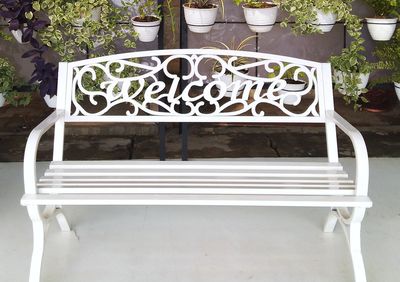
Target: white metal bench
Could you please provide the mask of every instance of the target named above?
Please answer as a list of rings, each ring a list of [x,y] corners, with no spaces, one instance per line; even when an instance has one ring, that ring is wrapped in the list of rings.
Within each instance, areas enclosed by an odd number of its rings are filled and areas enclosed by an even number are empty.
[[[323,231],[332,232],[338,219],[344,229],[349,245],[353,265],[355,281],[361,282],[366,281],[360,242],[360,229],[365,210],[373,205],[367,195],[369,175],[367,150],[361,134],[334,111],[330,64],[252,52],[202,49],[163,50],[128,53],[68,63],[59,63],[59,76],[57,109],[33,130],[27,142],[24,163],[25,194],[20,202],[27,207],[33,225],[34,242],[29,282],[39,282],[45,237],[48,221],[55,216],[62,230],[70,230],[69,224],[61,211],[61,206],[68,205],[193,205],[216,206],[272,206],[327,207],[330,211]],[[327,162],[300,162],[275,160],[271,162],[231,160],[211,161],[147,161],[143,160],[121,161],[63,161],[64,128],[66,123],[107,122],[151,123],[155,122],[200,123],[239,123],[319,124],[326,128]],[[351,179],[339,162],[336,132],[336,126],[345,132],[353,142],[356,158],[356,179]],[[36,180],[36,154],[41,136],[55,125],[53,160],[43,176]],[[294,79],[301,76],[307,83],[306,89],[295,92],[278,92],[287,86],[282,74],[291,69],[295,69]],[[180,60],[187,65],[188,72],[181,77],[169,72],[167,68],[173,60]],[[82,82],[85,73],[104,80],[97,89],[86,89]],[[221,70],[209,76],[210,61],[217,61]],[[296,106],[289,106],[284,103],[286,95],[294,95],[297,99]],[[131,77],[119,74],[132,67],[138,72]],[[159,73],[171,80],[169,88],[159,79]],[[129,108],[121,114],[115,114],[114,108],[122,106]],[[79,93],[87,99],[86,103],[79,102],[76,98]],[[230,81],[222,76],[225,72],[237,78]],[[244,65],[236,64],[238,58],[249,59]],[[262,73],[279,70],[273,78]],[[232,92],[232,97],[224,97],[225,92]],[[185,111],[178,110],[179,105],[185,105]],[[179,83],[183,83],[182,91],[178,91]],[[136,88],[130,88],[135,82]]]

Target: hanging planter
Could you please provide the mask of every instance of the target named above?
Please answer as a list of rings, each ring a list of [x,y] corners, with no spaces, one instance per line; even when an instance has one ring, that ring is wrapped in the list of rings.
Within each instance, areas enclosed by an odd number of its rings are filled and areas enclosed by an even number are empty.
[[[195,33],[206,33],[210,32],[215,23],[217,15],[218,9],[218,5],[211,3],[202,4],[198,2],[194,1],[190,1],[190,2],[183,5],[184,10],[184,14],[185,20],[188,26],[189,30]]]
[[[293,94],[292,96],[291,93],[296,93],[302,91],[306,88],[306,82],[302,80],[287,79],[287,78],[283,80],[285,80],[287,84],[286,85],[283,89],[278,91],[279,96],[287,95],[286,96],[283,101],[284,104],[289,105],[296,105],[297,99],[298,96]]]
[[[158,34],[161,22],[161,19],[155,16],[146,16],[143,18],[139,17],[136,17],[132,18],[132,24],[136,33],[138,33],[139,40],[143,42],[151,42],[155,40]]]
[[[258,33],[263,33],[271,31],[276,21],[278,13],[278,6],[271,2],[256,2],[252,3],[247,3],[242,6],[244,13],[245,18],[248,25],[251,31]]]
[[[396,29],[397,22],[397,18],[366,18],[368,30],[373,40],[378,41],[389,41],[393,35]]]
[[[396,82],[394,83],[395,91],[400,102],[400,83],[398,82]]]
[[[337,16],[335,13],[331,12],[325,12],[319,9],[315,9],[316,14],[317,18],[313,23],[321,32],[326,33],[330,32],[333,28],[337,20]]]

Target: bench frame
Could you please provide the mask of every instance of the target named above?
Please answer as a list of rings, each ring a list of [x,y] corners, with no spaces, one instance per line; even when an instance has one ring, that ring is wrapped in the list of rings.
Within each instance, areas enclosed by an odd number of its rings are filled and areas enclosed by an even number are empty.
[[[33,225],[33,251],[29,278],[29,282],[40,282],[40,277],[46,230],[51,220],[56,219],[62,231],[72,231],[61,209],[62,205],[162,205],[197,205],[201,204],[193,201],[170,202],[144,201],[139,202],[134,200],[120,199],[116,198],[108,202],[103,199],[86,201],[84,195],[75,202],[55,195],[48,199],[40,194],[36,173],[36,156],[40,140],[43,134],[54,126],[54,142],[53,161],[63,162],[64,127],[66,122],[132,122],[132,116],[79,115],[75,116],[71,111],[71,107],[74,72],[78,67],[103,62],[127,59],[127,58],[183,56],[188,60],[197,56],[248,56],[254,58],[258,61],[271,60],[278,62],[286,62],[314,68],[316,72],[316,77],[315,85],[318,98],[319,113],[313,116],[311,111],[303,115],[294,115],[289,113],[287,117],[265,116],[238,116],[208,115],[200,116],[195,114],[189,115],[169,113],[157,115],[134,116],[134,122],[214,122],[297,123],[320,123],[325,124],[327,145],[328,161],[333,164],[339,162],[336,132],[336,127],[340,128],[350,138],[355,150],[356,163],[355,194],[352,200],[339,204],[327,197],[320,201],[309,202],[303,201],[298,204],[289,196],[283,196],[281,201],[266,201],[253,205],[262,206],[313,206],[330,207],[330,211],[324,227],[324,232],[333,232],[338,220],[343,228],[348,243],[353,264],[355,282],[366,282],[366,275],[362,256],[360,239],[361,225],[366,209],[373,205],[368,197],[369,166],[366,145],[360,132],[346,121],[334,111],[333,95],[330,64],[314,62],[287,57],[249,52],[237,51],[194,49],[186,50],[163,50],[129,53],[69,63],[60,63],[59,68],[58,98],[57,109],[31,132],[27,142],[24,160],[24,176],[25,194],[21,201],[22,205],[26,206]],[[247,206],[252,205],[244,201],[235,203],[221,201],[202,202],[201,205],[238,205]],[[246,67],[258,67],[257,63],[250,63]],[[228,64],[227,69],[231,70],[232,65]],[[165,72],[166,68],[158,69]],[[259,78],[251,77],[255,81]],[[284,105],[275,103],[279,107]]]

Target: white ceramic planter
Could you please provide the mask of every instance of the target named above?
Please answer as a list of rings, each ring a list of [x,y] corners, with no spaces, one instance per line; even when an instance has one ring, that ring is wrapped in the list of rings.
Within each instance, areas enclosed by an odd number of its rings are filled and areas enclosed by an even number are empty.
[[[5,103],[5,99],[2,92],[1,94],[0,92],[0,107],[3,107]]]
[[[56,108],[57,104],[57,96],[55,95],[51,97],[49,95],[45,95],[44,98],[45,101],[48,107],[52,108]]]
[[[337,15],[336,14],[331,12],[325,13],[322,10],[316,9],[317,19],[313,24],[317,26],[322,31],[320,32],[326,33],[330,32],[333,28],[335,24],[337,19]]]
[[[27,44],[30,42],[22,42],[22,36],[23,32],[20,30],[12,30],[11,32],[14,37],[19,44]],[[35,38],[36,36],[36,32],[34,31],[33,37]],[[25,27],[24,30],[26,29]]]
[[[226,93],[223,95],[226,97],[232,97],[232,96],[234,89],[234,85],[231,84],[238,81],[239,82],[240,82],[245,79],[244,78],[234,74],[225,74],[223,75],[216,80],[221,81],[226,85],[229,86],[227,89]],[[241,94],[242,90],[244,89],[245,85],[241,85],[243,86],[240,86],[236,94],[237,95]],[[216,87],[220,90],[220,87],[217,83]]]
[[[137,18],[136,17],[131,20],[133,26],[136,33],[138,33],[139,39],[140,41],[145,42],[151,42],[155,40],[158,34],[160,26],[161,20],[161,19],[156,20],[158,21],[147,22],[143,22],[135,20]]]
[[[216,5],[212,8],[207,9],[191,8],[184,4],[183,6],[184,10],[184,14],[185,20],[188,26],[189,30],[195,33],[206,33],[210,32],[216,20],[218,10],[218,6]]]
[[[390,40],[394,33],[396,29],[397,18],[386,19],[374,18],[366,18],[367,24],[368,29],[372,38],[376,41],[386,41]]]
[[[366,88],[367,85],[369,80],[370,73],[366,73],[368,74],[359,74],[361,80],[359,84],[357,85],[360,90],[359,94],[361,94],[361,90],[365,88]],[[334,70],[333,78],[335,83],[340,84],[342,84],[344,80],[343,73],[340,71]],[[342,94],[345,95],[347,94],[344,87],[342,87],[337,90]]]
[[[278,6],[275,6],[267,8],[249,8],[244,5],[243,8],[246,21],[251,31],[259,33],[263,33],[271,31],[276,21],[278,13]]]
[[[400,102],[400,83],[395,82],[394,84],[396,93],[399,100]]]
[[[278,93],[280,96],[285,95],[287,94],[288,95],[284,98],[283,103],[289,105],[295,105],[297,101],[297,95],[290,95],[291,93],[303,91],[304,90],[306,86],[306,82],[302,81],[301,82],[303,83],[296,83],[296,84],[288,82],[284,89],[278,91]]]

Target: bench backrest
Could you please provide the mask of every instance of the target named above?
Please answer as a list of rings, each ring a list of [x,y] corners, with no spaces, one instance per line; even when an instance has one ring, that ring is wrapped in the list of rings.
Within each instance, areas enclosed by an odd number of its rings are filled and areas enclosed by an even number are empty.
[[[330,64],[254,52],[205,49],[184,49],[180,50],[161,50],[127,53],[67,63],[60,63],[57,108],[65,111],[65,122],[279,122],[324,123],[327,110],[333,110],[333,96]],[[307,81],[306,88],[299,90],[281,92],[288,87],[285,78],[288,73],[292,73],[292,78]],[[169,71],[170,66],[179,62],[184,66],[187,72],[180,76]],[[296,98],[296,106],[286,105],[284,101],[288,95]],[[162,77],[166,78],[171,82],[167,85]],[[232,93],[231,97],[225,97],[226,92]],[[79,99],[88,100],[83,103]]]

